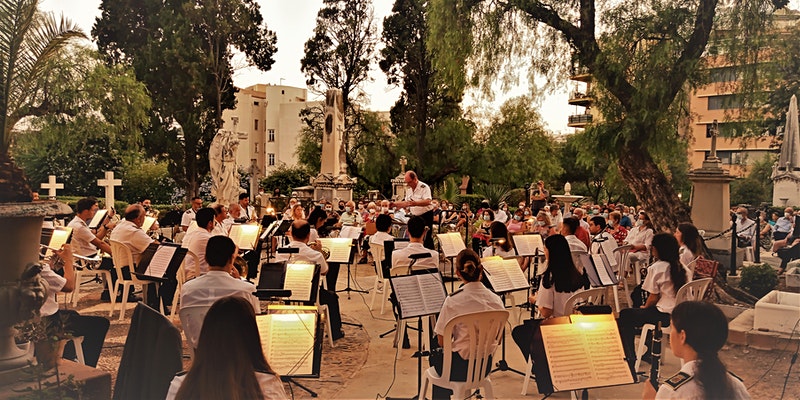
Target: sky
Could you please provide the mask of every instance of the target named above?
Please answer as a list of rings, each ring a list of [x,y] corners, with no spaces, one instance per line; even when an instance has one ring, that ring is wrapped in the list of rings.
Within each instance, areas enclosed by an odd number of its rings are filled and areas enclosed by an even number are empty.
[[[316,23],[316,15],[322,4],[322,0],[256,0],[260,5],[267,27],[276,33],[278,52],[274,55],[275,63],[270,71],[262,72],[254,68],[238,69],[233,76],[236,87],[246,87],[257,83],[270,84],[280,84],[298,87],[305,87],[306,77],[300,72],[300,62],[304,52],[304,44],[311,36]],[[556,134],[572,133],[572,128],[567,127],[568,115],[583,112],[583,107],[567,105],[568,94],[576,88],[574,82],[566,82],[552,94],[544,95],[539,110],[547,129]],[[80,26],[88,35],[96,18],[100,16],[99,6],[102,0],[42,0],[40,7],[44,10],[62,14]],[[364,85],[364,91],[368,96],[368,108],[377,111],[388,111],[398,98],[401,91],[399,87],[386,85],[386,77],[375,64],[371,75],[372,81]],[[505,93],[496,93],[494,102],[488,104],[467,95],[464,102],[465,107],[475,106],[484,111],[495,110],[507,99],[529,93],[528,81],[522,81],[519,85]],[[390,14],[394,0],[373,0],[376,24],[380,36],[383,18]],[[790,8],[798,9],[800,0],[791,0]],[[234,65],[242,64],[234,61]]]

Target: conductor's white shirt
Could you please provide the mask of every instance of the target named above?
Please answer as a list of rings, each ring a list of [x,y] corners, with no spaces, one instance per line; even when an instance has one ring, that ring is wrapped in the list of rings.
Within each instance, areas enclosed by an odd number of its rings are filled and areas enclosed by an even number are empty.
[[[411,201],[432,200],[431,188],[426,184],[418,180],[416,188],[412,189],[408,187],[405,192],[405,201]],[[409,208],[412,215],[419,216],[429,211],[433,210],[434,207],[431,203],[426,206],[410,206]]]

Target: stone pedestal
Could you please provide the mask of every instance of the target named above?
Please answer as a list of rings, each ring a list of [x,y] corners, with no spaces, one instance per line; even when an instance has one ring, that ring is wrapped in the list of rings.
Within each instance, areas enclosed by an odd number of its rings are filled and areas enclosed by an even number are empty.
[[[401,173],[401,174],[392,179],[392,194],[391,199],[394,201],[399,201],[404,199],[405,197],[406,186],[404,178],[405,173]]]
[[[341,90],[331,89],[326,92],[325,115],[325,123],[322,143],[321,164],[320,173],[315,177],[311,179],[311,185],[314,189],[314,199],[326,199],[330,201],[337,199],[348,201],[352,200],[352,192],[356,182],[355,178],[350,178],[347,174],[344,134],[345,130],[343,102]]]
[[[730,212],[730,182],[736,178],[722,168],[719,159],[708,159],[703,162],[702,167],[689,172],[689,179],[693,182],[692,197],[690,202],[691,210],[691,217],[694,224],[699,230],[704,230],[706,237],[714,236],[730,228],[731,217]],[[731,243],[730,238],[721,237],[705,242],[716,258],[720,260],[726,268],[729,268]],[[737,256],[737,260],[741,260],[741,257]]]

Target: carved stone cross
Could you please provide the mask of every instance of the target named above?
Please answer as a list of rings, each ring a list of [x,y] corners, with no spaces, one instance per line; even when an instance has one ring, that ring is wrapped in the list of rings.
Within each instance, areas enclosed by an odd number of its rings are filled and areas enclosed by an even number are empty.
[[[110,208],[114,207],[114,203],[115,199],[114,190],[116,186],[122,186],[122,182],[121,179],[114,179],[114,171],[105,171],[105,179],[98,179],[97,185],[105,188],[105,198],[106,208],[110,209]]]
[[[48,197],[51,201],[56,199],[56,189],[64,189],[64,184],[56,182],[56,175],[48,175],[48,183],[42,183],[41,186],[42,189],[48,189]]]
[[[405,156],[401,156],[399,162],[399,163],[401,167],[401,174],[404,174],[405,172],[405,167],[407,164],[407,159]]]

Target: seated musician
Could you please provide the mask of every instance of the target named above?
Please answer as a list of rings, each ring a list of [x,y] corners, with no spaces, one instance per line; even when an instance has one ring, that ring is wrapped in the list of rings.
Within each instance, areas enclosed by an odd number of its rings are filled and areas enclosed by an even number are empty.
[[[643,399],[751,399],[742,380],[729,372],[717,354],[726,342],[728,334],[728,321],[725,315],[717,306],[710,303],[697,301],[687,301],[679,304],[672,310],[669,339],[671,350],[675,356],[681,358],[685,363],[677,374],[665,380],[656,391],[652,384],[644,383]]]
[[[310,224],[305,220],[295,220],[292,224],[290,232],[291,240],[288,247],[298,249],[298,253],[291,254],[279,253],[275,256],[278,261],[301,261],[320,265],[320,272],[322,276],[334,271],[329,267],[322,253],[308,246],[310,233]],[[328,285],[328,290],[320,288],[319,293],[319,303],[328,306],[333,340],[337,340],[345,336],[342,330],[341,315],[339,309],[338,295],[335,292],[335,281],[332,287],[329,280]]]
[[[89,366],[96,367],[110,323],[108,319],[98,316],[84,316],[73,310],[61,310],[58,305],[57,298],[58,293],[68,293],[73,291],[76,284],[73,263],[73,254],[69,244],[65,244],[60,251],[55,251],[56,257],[51,257],[50,263],[43,263],[41,275],[47,286],[48,290],[45,302],[40,309],[40,313],[45,324],[47,332],[62,329],[75,337],[81,336],[85,338],[82,344],[85,364]],[[69,341],[64,349],[63,358],[72,360],[76,358],[76,354],[73,341]],[[60,258],[63,263],[64,277],[53,271],[51,264]]]
[[[574,294],[589,288],[589,282],[585,272],[580,272],[578,267],[574,263],[571,255],[570,246],[563,235],[553,235],[544,240],[547,267],[542,276],[542,281],[540,290],[529,298],[531,303],[535,302],[538,309],[540,319],[534,319],[526,320],[523,325],[515,327],[512,331],[512,336],[526,360],[531,355],[534,335],[542,320],[566,315],[564,308],[567,301]]]
[[[464,249],[456,256],[456,273],[463,283],[462,287],[453,293],[445,299],[434,329],[439,347],[443,346],[445,340],[453,340],[453,349],[450,381],[465,381],[467,372],[469,351],[466,329],[457,325],[453,331],[453,338],[443,338],[446,325],[453,319],[464,314],[483,311],[504,310],[504,305],[499,296],[485,287],[480,281],[483,274],[483,268],[477,253],[469,249]],[[444,356],[441,351],[432,351],[429,361],[431,366],[435,368],[438,374],[442,374]],[[453,391],[433,385],[432,399],[449,398]],[[491,357],[486,366],[487,370],[492,367]]]
[[[384,248],[386,241],[393,241],[394,237],[390,233],[392,229],[392,219],[389,215],[381,214],[376,217],[376,233],[370,236],[369,241],[370,245],[377,245]],[[380,266],[383,260],[374,260],[376,265]]]
[[[407,230],[410,237],[408,246],[404,248],[396,250],[392,253],[392,268],[404,267],[408,267],[412,260],[408,257],[414,254],[421,254],[428,253],[431,257],[418,259],[414,264],[413,269],[439,268],[439,252],[424,247],[423,243],[426,232],[425,220],[419,216],[414,216],[409,219],[407,226]]]

